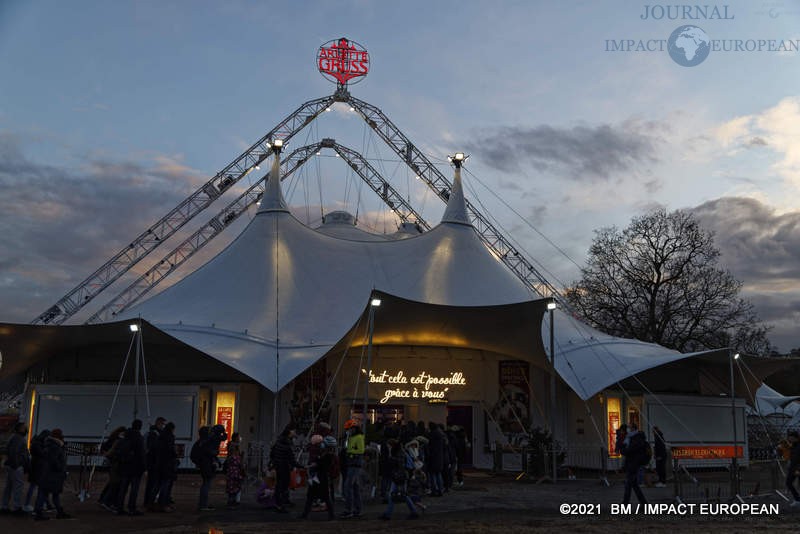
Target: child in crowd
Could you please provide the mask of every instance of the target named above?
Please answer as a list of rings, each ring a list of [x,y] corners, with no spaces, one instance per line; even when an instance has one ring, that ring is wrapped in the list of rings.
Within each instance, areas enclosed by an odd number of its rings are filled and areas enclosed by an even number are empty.
[[[424,472],[421,468],[415,468],[407,484],[407,494],[416,507],[423,511],[428,507],[422,502],[422,498],[425,493],[427,486],[427,478]]]
[[[238,506],[237,496],[241,490],[245,474],[242,461],[242,457],[239,443],[231,442],[228,445],[228,456],[225,462],[226,486],[226,492],[228,496],[227,506],[232,508]]]
[[[308,480],[310,485],[319,484],[320,482],[317,470],[317,466],[322,450],[323,436],[317,434],[313,434],[310,439],[308,465]]]

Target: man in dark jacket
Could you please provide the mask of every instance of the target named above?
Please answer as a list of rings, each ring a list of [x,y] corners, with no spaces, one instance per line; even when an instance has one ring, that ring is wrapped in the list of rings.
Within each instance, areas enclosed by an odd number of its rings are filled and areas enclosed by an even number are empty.
[[[174,423],[171,422],[166,424],[160,433],[157,445],[158,449],[157,457],[158,461],[157,467],[160,484],[158,491],[158,501],[157,510],[163,512],[169,512],[173,511],[170,500],[171,496],[172,486],[177,477],[177,467],[178,463],[177,454],[175,447]]]
[[[291,504],[289,497],[289,486],[291,471],[294,467],[302,467],[296,460],[292,445],[292,440],[295,436],[295,431],[287,426],[280,435],[270,452],[270,465],[276,472],[276,486],[275,490],[276,506],[276,511],[282,513],[287,513],[286,506]]]
[[[119,458],[121,479],[117,499],[117,515],[141,515],[136,505],[140,483],[146,467],[145,458],[144,438],[141,433],[142,421],[137,419],[132,422],[131,427],[125,431],[124,436],[117,445],[117,454]],[[124,508],[125,496],[130,486],[130,495],[128,501],[128,512]]]
[[[426,462],[430,476],[432,496],[442,496],[444,490],[442,473],[445,466],[445,460],[446,446],[444,434],[438,424],[431,422],[429,424],[429,432],[428,455]]]
[[[34,513],[35,520],[45,520],[49,519],[43,513],[43,508],[48,496],[52,496],[52,500],[57,512],[57,519],[67,519],[72,516],[65,513],[61,505],[60,498],[66,478],[67,459],[64,447],[63,434],[62,429],[53,429],[45,441],[45,456],[40,477],[37,481],[39,488]]]
[[[658,426],[653,426],[654,444],[654,454],[656,466],[656,472],[658,477],[658,481],[655,486],[658,487],[665,487],[666,477],[666,468],[667,454],[666,443],[662,432]]]
[[[646,504],[647,502],[641,489],[638,483],[639,468],[647,463],[647,445],[645,437],[643,433],[637,430],[635,426],[631,425],[630,430],[620,447],[620,451],[624,458],[624,466],[626,477],[624,495],[624,503],[629,504],[632,489],[635,493],[640,503]]]
[[[28,432],[27,425],[19,421],[14,427],[13,434],[7,443],[7,458],[5,464],[7,479],[0,510],[20,515],[24,514],[22,507],[22,496],[24,485],[24,474],[30,471],[30,456],[25,438]]]
[[[29,487],[23,509],[26,512],[33,512],[35,503],[35,493],[37,489],[37,482],[41,475],[45,459],[45,439],[50,436],[50,431],[45,429],[32,438],[30,446],[31,465],[29,475]]]
[[[151,511],[154,507],[155,501],[160,485],[158,465],[158,443],[160,434],[166,424],[166,420],[162,417],[158,417],[150,428],[146,438],[146,458],[147,480],[144,497],[144,503],[145,508]]]
[[[800,495],[794,485],[794,480],[800,476],[800,436],[797,431],[791,430],[787,432],[787,438],[791,446],[789,454],[789,462],[787,469],[786,486],[793,496],[794,500],[790,506],[795,507],[800,507]]]
[[[216,427],[212,428],[208,427],[201,427],[198,432],[199,438],[192,447],[191,458],[200,471],[202,482],[200,489],[198,505],[199,511],[209,511],[214,510],[214,507],[209,505],[208,501],[211,484],[219,463],[217,456],[219,453],[219,447],[221,442],[219,433]]]

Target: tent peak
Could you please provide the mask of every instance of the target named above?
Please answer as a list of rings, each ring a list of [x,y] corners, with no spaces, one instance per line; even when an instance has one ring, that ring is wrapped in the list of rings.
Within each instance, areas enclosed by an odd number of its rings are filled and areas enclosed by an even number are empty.
[[[454,179],[447,205],[441,221],[443,223],[454,223],[468,225],[472,225],[467,212],[464,196],[461,175],[461,168],[459,164],[455,168]]]
[[[265,185],[265,189],[257,214],[268,212],[289,212],[288,206],[283,196],[282,192],[280,176],[280,152],[276,149],[271,170]]]

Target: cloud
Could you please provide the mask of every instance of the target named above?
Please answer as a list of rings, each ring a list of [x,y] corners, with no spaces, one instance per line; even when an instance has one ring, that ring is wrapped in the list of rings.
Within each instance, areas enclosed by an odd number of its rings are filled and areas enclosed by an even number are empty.
[[[785,351],[799,344],[796,325],[800,322],[800,221],[800,211],[782,213],[758,199],[741,197],[723,197],[702,204],[691,209],[703,226],[715,233],[715,244],[722,253],[721,261],[743,284],[743,295],[755,305],[760,318],[774,327],[770,337]]]
[[[80,168],[71,169],[37,163],[25,156],[22,137],[6,132],[0,135],[0,228],[7,229],[0,234],[0,301],[4,302],[2,321],[28,321],[52,304],[190,194],[203,179],[200,174],[182,164],[179,157],[160,155],[144,164],[106,159],[87,160]]]
[[[657,147],[667,127],[662,123],[632,119],[616,125],[606,124],[595,126],[580,125],[569,128],[564,128],[542,125],[530,128],[511,126],[485,129],[476,133],[476,138],[483,141],[472,141],[467,144],[469,151],[477,155],[489,165],[504,172],[521,172],[527,165],[539,171],[556,172],[568,178],[578,181],[603,181],[658,161]]]
[[[796,188],[800,188],[800,97],[786,97],[774,106],[758,113],[735,118],[720,125],[712,132],[717,141],[725,148],[729,148],[732,155],[740,148],[755,148],[768,147],[777,153],[780,158],[773,166],[773,170]]]

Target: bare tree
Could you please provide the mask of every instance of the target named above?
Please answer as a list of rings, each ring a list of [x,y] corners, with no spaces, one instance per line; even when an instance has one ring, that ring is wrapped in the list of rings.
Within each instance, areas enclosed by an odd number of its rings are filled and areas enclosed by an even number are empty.
[[[714,246],[712,234],[703,230],[691,214],[683,211],[668,213],[663,209],[658,209],[634,219],[626,229],[620,231],[615,227],[597,229],[581,279],[567,290],[567,297],[576,310],[592,325],[608,334],[652,342],[684,352],[731,346],[750,354],[768,354],[771,346],[766,337],[768,328],[761,324],[750,303],[738,296],[742,285],[728,271],[718,266],[719,252]]]

